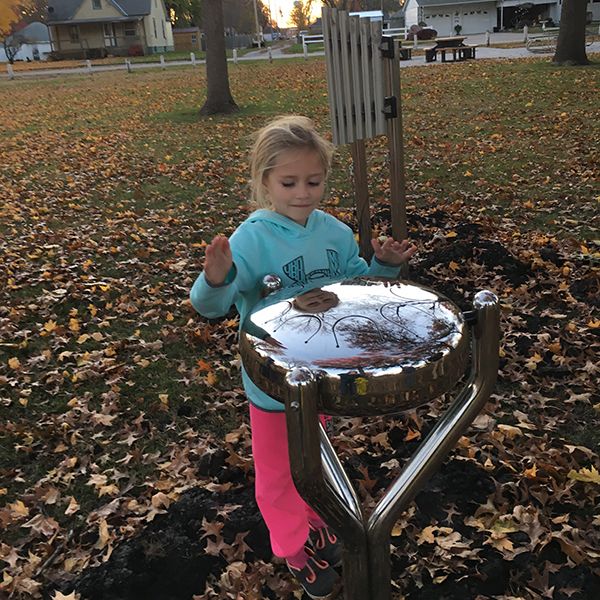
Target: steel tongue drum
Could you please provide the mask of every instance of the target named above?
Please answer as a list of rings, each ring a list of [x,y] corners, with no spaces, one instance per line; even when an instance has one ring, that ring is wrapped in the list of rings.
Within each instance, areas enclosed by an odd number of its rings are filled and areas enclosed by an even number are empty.
[[[428,402],[453,388],[466,371],[470,352],[470,330],[460,309],[439,293],[420,285],[366,277],[361,277],[324,286],[293,298],[275,303],[248,316],[240,337],[240,351],[245,370],[256,385],[273,398],[284,403],[288,390],[287,375],[299,368],[310,371],[318,382],[318,407],[321,412],[332,415],[363,416],[399,413]],[[270,275],[265,278],[265,296],[277,289],[278,277]]]

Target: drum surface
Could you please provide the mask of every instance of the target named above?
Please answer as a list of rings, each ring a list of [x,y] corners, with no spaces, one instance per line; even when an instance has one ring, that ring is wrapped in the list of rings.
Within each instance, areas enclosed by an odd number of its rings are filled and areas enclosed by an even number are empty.
[[[466,371],[470,349],[468,328],[458,307],[435,291],[416,284],[368,278],[358,278],[322,287],[323,296],[303,301],[303,296],[274,304],[258,311],[249,317],[240,338],[240,351],[245,369],[256,385],[272,397],[283,402],[287,393],[286,375],[298,366],[310,369],[318,379],[318,406],[322,412],[340,415],[373,415],[400,412],[420,405],[444,393],[453,387]]]

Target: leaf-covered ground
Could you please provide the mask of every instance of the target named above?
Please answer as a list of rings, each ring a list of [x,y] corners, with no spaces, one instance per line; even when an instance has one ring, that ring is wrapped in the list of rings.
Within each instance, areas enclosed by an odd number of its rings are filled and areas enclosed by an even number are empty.
[[[323,60],[230,66],[233,94],[244,110],[228,118],[198,119],[205,83],[203,69],[124,73],[0,83],[0,187],[0,529],[1,594],[14,598],[291,598],[300,596],[283,565],[272,561],[265,530],[252,499],[253,476],[245,402],[238,375],[235,313],[212,323],[194,314],[186,296],[201,266],[203,246],[216,232],[230,233],[247,212],[246,155],[251,133],[273,115],[294,111],[312,116],[324,132],[329,128]],[[600,120],[598,105],[599,67],[558,69],[536,59],[519,62],[486,61],[406,70],[402,72],[410,234],[419,247],[410,276],[441,291],[466,309],[476,289],[491,288],[501,297],[503,338],[500,379],[487,408],[394,529],[393,584],[396,599],[541,598],[589,600],[600,596],[599,345],[598,229]],[[372,506],[446,406],[447,398],[396,419],[336,419],[335,445],[367,506]],[[374,231],[389,231],[388,182],[384,139],[369,142],[369,170]],[[325,208],[353,226],[350,153],[339,149]]]

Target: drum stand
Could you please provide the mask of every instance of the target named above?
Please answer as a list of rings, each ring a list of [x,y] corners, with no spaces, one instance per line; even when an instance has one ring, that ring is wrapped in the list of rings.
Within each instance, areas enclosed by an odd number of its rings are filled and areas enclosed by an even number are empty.
[[[499,309],[497,297],[487,290],[476,294],[473,305],[474,309],[467,317],[471,330],[471,371],[468,381],[449,408],[419,447],[367,519],[354,490],[318,419],[318,381],[312,371],[302,366],[290,371],[287,377],[289,392],[285,402],[292,476],[300,494],[336,532],[343,544],[343,579],[345,600],[391,600],[390,538],[394,523],[426,482],[439,467],[458,440],[482,409],[490,395],[497,377],[499,349]]]

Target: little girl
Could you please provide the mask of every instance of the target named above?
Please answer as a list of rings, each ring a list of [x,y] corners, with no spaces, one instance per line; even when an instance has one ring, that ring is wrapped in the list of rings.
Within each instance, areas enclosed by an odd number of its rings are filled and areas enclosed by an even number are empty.
[[[250,313],[265,306],[342,279],[368,274],[396,279],[401,264],[409,259],[416,249],[405,240],[401,243],[389,238],[382,242],[371,240],[375,255],[370,267],[359,255],[352,230],[332,216],[317,209],[324,194],[326,180],[330,169],[333,147],[316,132],[313,124],[307,117],[285,116],[275,120],[258,132],[251,154],[251,200],[257,208],[236,230],[230,239],[217,235],[206,249],[204,269],[191,289],[191,302],[199,313],[210,318],[223,316],[234,303],[240,315],[240,328]],[[274,554],[285,559],[289,568],[312,599],[326,598],[338,585],[338,574],[332,567],[340,564],[341,552],[336,536],[298,494],[291,478],[284,406],[261,391],[250,379],[242,366],[242,379],[249,401],[257,503],[268,528]],[[267,274],[277,275],[283,283],[280,291],[263,298],[262,281]]]

